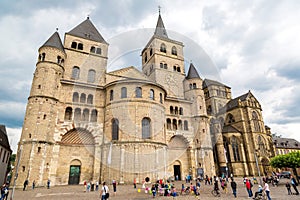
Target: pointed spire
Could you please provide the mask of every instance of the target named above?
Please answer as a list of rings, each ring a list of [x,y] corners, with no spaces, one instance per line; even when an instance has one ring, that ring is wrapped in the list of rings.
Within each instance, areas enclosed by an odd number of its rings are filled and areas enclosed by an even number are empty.
[[[50,47],[54,47],[59,49],[63,51],[64,52],[65,52],[64,49],[62,42],[59,35],[57,31],[40,47],[46,47],[46,46]]]
[[[163,21],[160,14],[160,6],[159,9],[159,15],[156,27],[154,34],[154,35],[159,37],[168,38],[168,36],[165,28],[164,25]]]
[[[186,78],[186,79],[199,78],[200,78],[200,77],[196,69],[192,63],[191,62],[187,77]]]
[[[68,34],[82,38],[97,41],[95,42],[99,42],[107,44],[107,43],[102,36],[98,31],[89,18],[89,16],[88,15],[87,19],[77,26],[70,31],[69,30]]]

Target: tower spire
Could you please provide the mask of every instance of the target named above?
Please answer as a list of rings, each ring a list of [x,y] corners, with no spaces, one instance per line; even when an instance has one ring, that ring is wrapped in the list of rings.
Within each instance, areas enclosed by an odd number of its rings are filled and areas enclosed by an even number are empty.
[[[159,37],[162,38],[168,38],[168,36],[165,28],[164,25],[163,21],[161,17],[160,12],[161,7],[159,6],[158,5],[159,10],[159,14],[157,23],[156,28],[154,34],[154,35]]]

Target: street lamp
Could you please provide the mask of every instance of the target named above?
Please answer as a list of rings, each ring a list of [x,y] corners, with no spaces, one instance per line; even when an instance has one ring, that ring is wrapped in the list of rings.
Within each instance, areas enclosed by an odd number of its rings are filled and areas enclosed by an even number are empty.
[[[256,167],[257,167],[259,179],[260,181],[260,185],[262,185],[262,181],[260,171],[259,164],[258,166],[257,152],[259,150],[255,150],[254,154],[256,163]]]

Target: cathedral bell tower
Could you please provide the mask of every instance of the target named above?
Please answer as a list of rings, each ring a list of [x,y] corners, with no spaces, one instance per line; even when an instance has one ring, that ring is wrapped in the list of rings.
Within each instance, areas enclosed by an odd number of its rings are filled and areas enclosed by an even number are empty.
[[[59,99],[59,94],[61,87],[60,81],[64,74],[64,63],[66,56],[60,37],[57,31],[38,49],[39,53],[38,60],[34,74],[30,95],[28,100],[21,138],[19,144],[17,158],[20,162],[16,171],[18,174],[17,185],[22,185],[26,179],[33,181],[34,179],[39,186],[43,185],[50,177],[51,156],[55,142],[54,139],[55,122],[57,118]]]
[[[178,98],[183,98],[183,81],[185,77],[184,61],[183,52],[183,43],[173,40],[169,38],[162,19],[159,12],[159,16],[154,34],[141,53],[142,57],[142,69],[144,73],[152,80],[159,84],[164,86],[167,91],[168,96]]]

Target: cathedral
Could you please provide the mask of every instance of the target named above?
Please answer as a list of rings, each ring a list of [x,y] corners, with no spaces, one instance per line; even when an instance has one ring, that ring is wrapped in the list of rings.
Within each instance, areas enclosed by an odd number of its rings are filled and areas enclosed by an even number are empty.
[[[49,179],[53,185],[81,184],[85,181],[110,181],[114,179],[121,183],[142,182],[147,177],[152,181],[160,179],[171,179],[175,177],[182,181],[188,174],[193,177],[221,175],[250,176],[270,172],[269,160],[274,154],[270,128],[264,125],[261,105],[250,91],[236,98],[231,97],[231,88],[217,81],[201,78],[193,63],[186,67],[184,60],[183,43],[169,37],[160,14],[159,14],[155,31],[141,52],[142,70],[131,66],[108,72],[107,67],[109,45],[88,18],[65,34],[63,43],[57,31],[38,49],[38,57],[26,110],[22,132],[18,147],[15,170],[17,186],[22,186],[24,180],[35,181],[37,186],[44,186]]]

